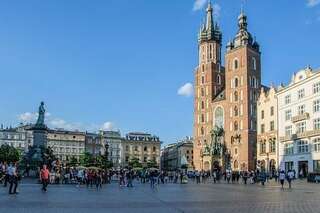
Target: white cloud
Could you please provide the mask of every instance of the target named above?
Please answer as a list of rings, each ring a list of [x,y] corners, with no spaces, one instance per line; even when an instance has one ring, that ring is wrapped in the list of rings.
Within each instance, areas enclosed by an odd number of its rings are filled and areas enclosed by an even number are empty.
[[[191,83],[187,83],[185,84],[179,88],[177,94],[178,92],[178,95],[189,97],[192,96],[193,92],[193,85]]]
[[[18,118],[21,122],[26,123],[34,122],[37,118],[37,113],[28,112],[24,112],[26,113],[23,113],[19,115],[18,114]]]
[[[310,7],[314,7],[318,5],[319,3],[320,5],[320,0],[307,0],[307,6]]]
[[[193,11],[196,11],[200,10],[205,6],[208,1],[209,0],[195,0],[193,7]]]
[[[102,125],[101,130],[106,131],[113,130],[114,128],[114,124],[111,122],[106,122]]]
[[[68,122],[63,119],[59,118],[53,118],[48,120],[48,126],[52,128],[56,128],[68,130],[85,130],[84,125],[80,123],[72,123]]]

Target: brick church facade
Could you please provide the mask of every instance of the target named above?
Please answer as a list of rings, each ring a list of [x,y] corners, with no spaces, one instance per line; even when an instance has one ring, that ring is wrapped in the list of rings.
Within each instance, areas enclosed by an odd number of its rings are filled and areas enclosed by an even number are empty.
[[[204,148],[211,145],[211,130],[218,126],[223,127],[224,131],[224,142],[231,157],[230,162],[232,170],[250,170],[255,168],[256,155],[257,117],[256,109],[258,96],[261,86],[261,57],[259,45],[248,31],[247,24],[247,17],[242,11],[238,18],[238,32],[232,41],[228,42],[225,55],[225,64],[223,67],[221,59],[222,55],[222,34],[217,23],[213,19],[213,8],[209,2],[206,12],[206,23],[201,26],[198,39],[199,49],[199,63],[195,71],[194,121],[194,166],[196,170],[211,170],[214,163],[211,157],[203,155]]]

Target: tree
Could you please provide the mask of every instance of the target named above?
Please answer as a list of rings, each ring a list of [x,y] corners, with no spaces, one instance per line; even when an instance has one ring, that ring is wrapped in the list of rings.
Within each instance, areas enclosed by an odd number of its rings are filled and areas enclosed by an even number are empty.
[[[129,166],[133,168],[142,168],[142,164],[140,162],[138,158],[134,158],[129,161]]]
[[[19,150],[13,147],[6,144],[5,144],[0,147],[0,161],[13,162],[18,162],[20,160],[21,156],[21,154]]]
[[[72,156],[69,161],[68,164],[69,166],[73,166],[71,167],[77,166],[78,163],[78,159],[74,156]]]
[[[45,164],[49,166],[49,167],[51,166],[53,161],[57,160],[56,155],[55,157],[54,152],[52,148],[50,147],[41,147],[41,149],[42,153],[41,151],[43,161],[42,164]]]
[[[94,158],[93,155],[87,152],[84,153],[84,154],[80,156],[80,165],[87,167],[88,166],[93,166],[94,162]]]
[[[147,168],[157,168],[158,167],[157,162],[153,160],[149,160],[147,163]]]

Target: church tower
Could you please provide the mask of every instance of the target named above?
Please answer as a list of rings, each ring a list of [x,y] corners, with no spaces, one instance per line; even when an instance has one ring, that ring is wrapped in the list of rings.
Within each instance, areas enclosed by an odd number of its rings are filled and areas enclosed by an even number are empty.
[[[210,165],[203,165],[202,154],[202,150],[205,145],[210,143],[210,132],[213,128],[212,121],[212,109],[211,104],[214,99],[224,88],[224,69],[221,65],[221,54],[222,34],[217,23],[213,19],[213,9],[211,3],[209,2],[206,12],[206,23],[202,24],[198,37],[198,41],[199,63],[195,71],[195,80],[194,87],[195,87],[194,104],[194,165],[197,170],[209,170]]]
[[[255,168],[255,162],[257,127],[257,114],[256,110],[258,97],[261,85],[261,56],[258,44],[249,32],[247,28],[247,17],[242,11],[238,18],[238,31],[234,39],[227,44],[227,51],[225,57],[225,85],[226,109],[225,138],[226,144],[231,153],[231,166],[233,170],[250,170]]]

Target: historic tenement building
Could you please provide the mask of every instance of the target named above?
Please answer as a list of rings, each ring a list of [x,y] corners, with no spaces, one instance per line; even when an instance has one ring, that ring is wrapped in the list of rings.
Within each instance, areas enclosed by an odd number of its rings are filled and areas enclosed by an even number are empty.
[[[102,132],[96,133],[88,133],[87,131],[85,138],[85,152],[92,154],[93,156],[104,155],[105,153],[105,148],[106,140]]]
[[[161,142],[159,138],[159,137],[146,133],[132,132],[134,133],[128,133],[122,142],[123,149],[122,160],[122,166],[124,167],[128,166],[130,161],[133,159],[137,159],[143,166],[147,166],[148,161],[149,162],[156,162],[158,166],[159,164],[160,166],[160,148]]]
[[[238,18],[238,31],[235,37],[227,45],[225,57],[225,66],[222,65],[221,57],[222,41],[222,34],[217,24],[213,19],[213,10],[210,3],[208,4],[206,17],[206,23],[201,26],[198,40],[199,46],[199,63],[195,71],[194,127],[194,161],[195,169],[200,170],[210,170],[216,162],[212,162],[211,157],[203,155],[204,148],[211,145],[211,130],[216,126],[223,127],[225,132],[224,137],[225,144],[231,156],[231,166],[233,170],[250,170],[255,168],[256,154],[256,139],[257,135],[256,128],[256,108],[257,100],[261,85],[260,81],[261,75],[260,51],[259,45],[248,31],[247,17],[242,11]]]
[[[4,128],[1,124],[0,131],[0,146],[4,144],[6,144],[14,147],[24,152],[27,152],[29,147],[33,145],[33,135],[31,130],[28,129],[30,129],[30,125],[21,125],[17,127],[13,128],[12,127],[8,128]]]
[[[265,171],[271,174],[275,174],[278,168],[278,146],[279,142],[278,137],[278,116],[277,99],[276,95],[277,89],[273,87],[269,88],[263,87],[262,86],[257,105],[257,125],[258,129],[257,144],[257,168]]]
[[[107,145],[108,143],[108,156],[110,161],[112,161],[114,167],[116,168],[120,168],[122,165],[122,161],[121,157],[123,153],[122,143],[123,137],[122,139],[120,131],[103,131],[103,135]]]
[[[59,130],[48,130],[47,135],[47,146],[52,148],[55,156],[59,158],[62,162],[69,162],[74,156],[78,161],[80,158],[80,156],[84,154],[85,150],[85,145],[86,133],[84,132],[73,131]]]
[[[308,173],[313,171],[320,172],[320,70],[314,71],[309,67],[293,74],[290,84],[285,87],[283,87],[277,92],[279,116],[279,137],[280,141],[279,148],[279,157],[280,169],[285,170],[295,170],[297,175],[305,177]]]
[[[176,143],[170,144],[164,147],[161,151],[161,169],[166,170],[172,171],[176,170],[181,169],[182,166],[187,166],[187,167],[192,169],[194,167],[193,162],[193,138],[191,137],[186,137],[185,139],[181,140]],[[187,163],[189,165],[183,165],[183,163]]]

